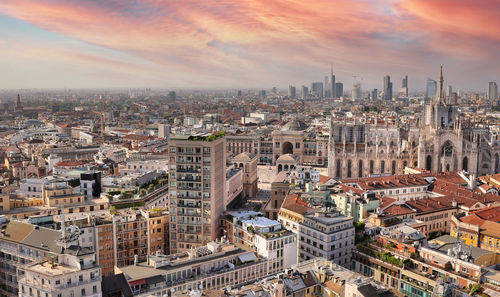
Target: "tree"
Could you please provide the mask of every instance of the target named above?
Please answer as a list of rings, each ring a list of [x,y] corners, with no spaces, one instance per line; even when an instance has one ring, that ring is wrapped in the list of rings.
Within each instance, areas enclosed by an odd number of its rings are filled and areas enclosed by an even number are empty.
[[[480,292],[481,288],[481,285],[476,283],[477,284],[470,284],[469,287],[469,291],[470,289],[469,293],[470,295],[474,295],[476,293]]]
[[[356,232],[361,231],[363,231],[365,228],[365,223],[363,222],[355,222],[354,224],[355,230]]]

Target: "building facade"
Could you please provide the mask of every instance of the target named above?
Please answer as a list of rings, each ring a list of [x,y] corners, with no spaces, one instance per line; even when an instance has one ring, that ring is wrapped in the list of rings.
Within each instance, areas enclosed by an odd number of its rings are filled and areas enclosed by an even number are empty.
[[[387,119],[368,119],[349,121],[337,121],[332,117],[330,128],[328,151],[328,175],[337,178],[354,178],[378,175],[387,175],[402,174],[406,166],[422,168],[434,172],[457,171],[464,170],[476,175],[492,174],[500,171],[500,146],[493,139],[489,128],[484,124],[466,122],[459,114],[458,107],[448,104],[443,93],[443,76],[441,71],[439,86],[433,101],[425,103],[423,116],[418,125],[410,125],[402,126],[397,118]]]
[[[170,252],[173,253],[188,250],[193,247],[201,246],[217,238],[219,226],[219,217],[225,209],[224,198],[226,194],[225,184],[226,176],[226,147],[225,138],[212,135],[214,139],[208,137],[178,136],[171,136],[169,144],[169,175],[170,179],[169,192],[170,226]]]

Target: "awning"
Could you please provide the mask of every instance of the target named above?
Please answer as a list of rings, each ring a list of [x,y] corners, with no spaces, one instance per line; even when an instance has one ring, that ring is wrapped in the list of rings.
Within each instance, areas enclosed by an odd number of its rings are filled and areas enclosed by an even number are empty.
[[[242,263],[251,262],[257,259],[257,258],[253,252],[252,252],[238,256],[239,259]]]
[[[144,279],[140,279],[142,280],[138,280],[129,282],[130,287],[131,286],[134,286],[144,284],[146,284],[146,280]]]

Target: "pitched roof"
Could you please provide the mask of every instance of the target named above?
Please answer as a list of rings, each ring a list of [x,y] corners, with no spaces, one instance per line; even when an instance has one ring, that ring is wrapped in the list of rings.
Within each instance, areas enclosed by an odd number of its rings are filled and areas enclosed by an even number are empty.
[[[305,202],[301,200],[300,195],[296,193],[289,193],[285,198],[283,204],[281,208],[298,214],[301,215],[305,214],[310,209]]]

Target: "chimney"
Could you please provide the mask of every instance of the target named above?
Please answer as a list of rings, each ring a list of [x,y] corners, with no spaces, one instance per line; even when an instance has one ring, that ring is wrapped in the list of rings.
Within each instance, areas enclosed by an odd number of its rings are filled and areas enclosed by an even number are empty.
[[[114,175],[117,176],[119,175],[118,165],[114,165],[117,167],[114,167]]]
[[[134,256],[134,266],[137,266],[138,260],[138,256],[136,253]]]

